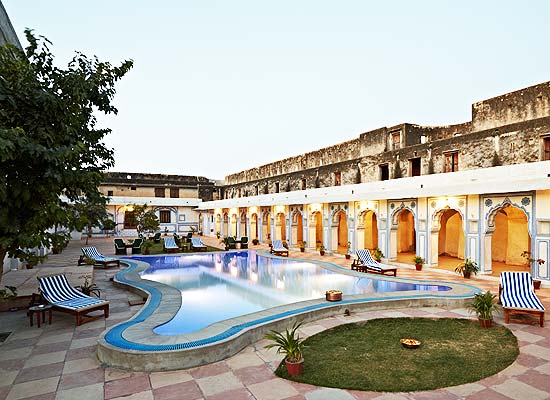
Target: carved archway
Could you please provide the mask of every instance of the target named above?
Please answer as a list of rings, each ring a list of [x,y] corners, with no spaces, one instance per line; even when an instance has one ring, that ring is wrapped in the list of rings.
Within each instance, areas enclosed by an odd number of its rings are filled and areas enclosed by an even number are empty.
[[[438,210],[433,214],[430,235],[430,263],[439,265],[441,268],[453,270],[466,256],[466,247],[465,220],[462,211],[448,206]]]
[[[377,215],[374,210],[367,209],[362,211],[359,215],[357,229],[357,242],[358,248],[363,248],[373,250],[379,247],[378,242],[378,224]]]
[[[299,209],[295,209],[291,215],[291,238],[292,245],[297,246],[303,239],[303,215]]]

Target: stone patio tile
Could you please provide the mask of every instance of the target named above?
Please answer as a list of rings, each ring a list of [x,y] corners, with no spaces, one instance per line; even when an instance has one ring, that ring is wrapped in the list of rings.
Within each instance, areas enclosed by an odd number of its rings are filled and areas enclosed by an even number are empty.
[[[286,381],[300,393],[303,394],[319,389],[319,387],[312,385],[304,383],[290,381]]]
[[[137,393],[145,391],[150,389],[150,385],[148,376],[144,375],[138,376],[132,376],[130,377],[108,382],[105,383],[105,399],[110,399]]]
[[[531,343],[535,343],[545,339],[543,336],[538,335],[523,331],[519,330],[514,332],[515,336],[520,340],[524,342]]]
[[[414,399],[417,400],[456,400],[462,397],[443,389],[438,389],[440,390],[426,391],[418,392],[414,392]]]
[[[264,364],[263,360],[258,357],[254,352],[248,352],[242,353],[242,352],[224,361],[230,369],[236,370],[247,367],[263,365]]]
[[[46,367],[40,366],[22,369],[17,376],[15,383],[20,383],[53,377],[60,376],[62,372],[64,363],[60,362],[58,363],[50,364]]]
[[[287,382],[282,379],[276,378],[271,380],[255,384],[248,386],[248,388],[252,394],[256,397],[257,400],[278,400],[285,399],[292,396],[299,395],[298,391]]]
[[[218,362],[216,363],[207,365],[192,369],[191,369],[186,372],[190,373],[193,378],[197,379],[210,376],[218,375],[224,373],[231,371],[225,362]]]
[[[24,368],[36,367],[37,366],[42,366],[55,363],[62,362],[65,360],[66,351],[60,351],[56,352],[35,355],[28,358],[25,363]]]
[[[40,339],[37,344],[42,345],[62,342],[71,341],[73,336],[73,332],[66,332],[64,333],[52,333],[54,334],[48,333],[47,335],[43,335]]]
[[[30,355],[32,351],[32,350],[31,346],[26,348],[20,348],[11,350],[3,351],[0,352],[0,361],[15,360],[21,359],[25,359]],[[1,363],[4,364],[6,363]]]
[[[152,391],[145,391],[143,392],[137,393],[132,395],[120,397],[113,399],[114,400],[154,400],[154,396]]]
[[[244,386],[242,384],[232,372],[227,372],[222,374],[201,378],[196,380],[197,383],[205,396],[211,396],[222,392],[226,392],[230,390],[241,388]]]
[[[11,385],[15,380],[17,376],[20,373],[17,371],[12,371],[0,369],[0,387]]]
[[[106,382],[120,379],[132,377],[137,376],[143,376],[147,374],[143,372],[135,372],[115,369],[109,368],[105,368],[105,380]]]
[[[349,393],[353,395],[355,399],[360,400],[369,400],[373,399],[378,396],[379,396],[379,392],[370,392],[355,390],[348,390]]]
[[[9,362],[4,362],[0,363],[1,367],[3,370],[16,371],[23,369],[25,361],[25,359],[19,359],[17,360],[9,360]]]
[[[88,370],[62,375],[59,385],[60,390],[70,389],[82,386],[86,386],[104,382],[104,370],[100,368],[97,368],[92,370]]]
[[[97,349],[97,345],[93,346],[85,347],[74,349],[69,349],[67,352],[66,359],[67,361],[85,358],[89,358],[91,357],[95,358],[95,354]]]
[[[492,389],[506,396],[515,400],[523,400],[527,399],[532,400],[539,400],[548,399],[548,393],[545,392],[525,383],[519,381],[515,379],[510,379],[505,382],[499,385],[493,386]]]
[[[246,386],[253,384],[270,380],[275,377],[274,372],[263,363],[261,365],[242,368],[234,371],[234,375]]]
[[[320,388],[304,395],[307,400],[355,400],[351,394],[346,391],[341,389],[327,388]]]
[[[550,361],[550,349],[545,347],[543,347],[538,344],[529,344],[531,345],[524,346],[521,348],[521,352],[527,354],[549,361]]]
[[[91,329],[75,331],[73,335],[73,339],[80,339],[92,337],[98,338],[103,331],[100,327],[99,329]]]
[[[38,342],[39,338],[38,336],[34,337],[16,340],[7,340],[9,341],[3,343],[2,345],[2,349],[3,351],[12,350],[25,347],[32,347]]]
[[[550,380],[548,376],[539,372],[535,370],[530,370],[529,372],[520,376],[516,377],[518,380],[543,391],[550,393]]]
[[[13,385],[11,390],[5,400],[17,400],[49,393],[55,392],[57,388],[59,377],[52,377],[50,378],[42,379]]]
[[[385,394],[380,394],[377,396],[372,399],[381,400],[409,400],[410,398],[402,394],[396,393],[383,393]]]
[[[161,387],[153,390],[154,398],[156,400],[197,400],[203,398],[201,391],[195,381],[189,381],[182,383]],[[227,396],[226,400],[231,400]]]
[[[103,399],[103,383],[98,383],[93,385],[81,386],[76,388],[65,390],[61,390],[57,392],[56,400],[72,400],[76,399],[81,400],[96,400]]]
[[[98,338],[96,337],[88,337],[90,338],[77,339],[72,341],[70,348],[70,349],[74,349],[88,347],[92,346],[97,345],[97,342]]]
[[[246,389],[242,388],[243,389],[238,389],[206,397],[206,400],[230,400],[228,399],[235,400],[255,400],[254,396]]]
[[[446,390],[460,397],[466,397],[483,390],[487,388],[486,387],[478,383],[470,383],[468,384],[467,384],[456,386],[446,388]]]
[[[299,332],[301,332],[308,337],[316,334],[325,330],[327,329],[323,326],[315,323],[316,324],[312,324],[305,326],[303,326],[299,328]]]
[[[63,374],[67,374],[93,369],[99,368],[99,362],[96,360],[98,359],[86,358],[81,359],[66,361],[63,370]]]
[[[69,341],[65,341],[67,342],[62,342],[43,345],[38,345],[33,348],[32,355],[42,354],[60,351],[65,351],[69,349],[71,342]]]
[[[15,332],[10,336],[9,341],[21,340],[31,338],[35,338],[41,336],[43,332],[39,329],[30,329],[30,326],[29,329],[22,330]]]
[[[179,383],[187,382],[193,379],[192,376],[185,371],[170,371],[168,372],[154,372],[150,374],[149,379],[150,377],[151,387],[154,389],[162,387]]]

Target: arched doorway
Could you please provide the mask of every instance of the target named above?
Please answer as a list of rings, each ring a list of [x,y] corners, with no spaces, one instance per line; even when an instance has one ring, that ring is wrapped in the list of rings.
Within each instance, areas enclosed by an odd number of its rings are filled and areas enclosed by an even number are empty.
[[[222,235],[222,231],[221,226],[222,218],[221,214],[216,214],[215,219],[216,222],[215,223],[216,235]]]
[[[517,207],[510,205],[497,210],[490,218],[494,218],[493,223],[494,229],[492,233],[491,248],[491,252],[492,272],[499,275],[501,271],[530,271],[530,266],[525,257],[522,256],[522,252],[531,252],[531,240],[528,229],[528,221],[525,213]]]
[[[237,227],[238,221],[237,214],[232,214],[231,217],[230,231],[230,236],[234,236],[233,237],[237,236]]]
[[[319,211],[312,213],[310,220],[310,232],[309,236],[311,243],[309,243],[309,247],[312,248],[319,249],[322,244],[323,246],[323,228],[322,215]]]
[[[347,214],[342,210],[335,213],[332,220],[332,240],[331,247],[336,250],[337,253],[342,254],[347,254],[348,233]]]
[[[251,215],[250,222],[250,228],[252,239],[259,239],[258,232],[258,217],[256,213],[255,213]]]
[[[275,219],[275,239],[286,241],[286,224],[285,217],[284,213],[277,213]]]
[[[229,217],[227,213],[224,213],[223,216],[223,229],[222,236],[226,236],[225,237],[229,236],[229,230],[230,226],[229,221]]]
[[[291,228],[291,235],[292,245],[296,246],[303,241],[303,219],[302,215],[300,211],[295,211],[292,217]]]
[[[461,213],[455,209],[447,208],[437,212],[434,216],[434,222],[431,234],[431,264],[437,264],[438,268],[449,270],[453,270],[465,259],[465,236],[463,226],[463,219]]]
[[[272,240],[271,239],[271,218],[270,213],[266,211],[266,212],[263,213],[262,218],[262,241]]]
[[[360,214],[359,219],[359,224],[357,230],[357,240],[358,248],[362,248],[372,250],[378,248],[378,231],[377,218],[375,213],[371,210],[365,210]]]
[[[246,220],[246,212],[242,211],[240,215],[240,228],[239,232],[240,236],[248,236]]]
[[[397,261],[400,262],[410,264],[414,264],[413,259],[416,253],[416,234],[414,222],[414,215],[409,209],[402,209],[397,216],[397,232],[396,236],[397,256]]]

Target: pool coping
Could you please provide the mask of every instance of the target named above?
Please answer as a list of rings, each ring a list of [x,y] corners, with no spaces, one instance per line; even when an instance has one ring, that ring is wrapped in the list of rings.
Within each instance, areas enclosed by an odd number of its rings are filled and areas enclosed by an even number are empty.
[[[179,290],[164,284],[140,278],[140,273],[150,265],[145,262],[125,258],[120,260],[129,266],[115,275],[113,282],[148,297],[146,303],[131,319],[118,324],[103,332],[98,341],[98,358],[103,365],[113,367],[141,371],[157,371],[187,368],[219,361],[232,355],[263,337],[270,329],[281,330],[298,321],[307,322],[342,313],[347,309],[353,311],[408,307],[441,306],[461,307],[480,290],[474,286],[452,282],[414,279],[367,274],[369,279],[446,286],[452,287],[450,291],[439,292],[425,291],[407,291],[352,295],[344,296],[342,302],[328,302],[324,299],[309,300],[276,307],[215,323],[196,332],[171,336],[155,334],[154,328],[171,320],[180,308],[181,298]],[[296,258],[292,261],[314,263],[332,271],[365,279],[366,275],[326,261]],[[266,257],[287,259],[259,250],[258,254]],[[220,252],[224,254],[243,252],[239,250],[232,252]],[[189,254],[170,254],[176,256]]]

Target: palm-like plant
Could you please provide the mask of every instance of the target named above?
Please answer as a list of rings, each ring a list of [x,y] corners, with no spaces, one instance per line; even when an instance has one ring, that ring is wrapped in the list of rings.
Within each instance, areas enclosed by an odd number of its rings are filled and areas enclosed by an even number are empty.
[[[272,330],[271,333],[265,335],[264,338],[274,342],[265,346],[266,349],[276,348],[278,354],[284,354],[287,361],[291,363],[295,363],[301,361],[303,358],[304,341],[296,332],[301,325],[301,323],[295,324],[289,330],[288,328],[283,332],[277,332]]]
[[[489,291],[484,292],[475,294],[475,296],[472,302],[468,307],[470,312],[475,312],[479,318],[488,320],[493,319],[493,312],[499,312],[498,308],[495,301],[497,296]]]
[[[83,276],[80,276],[80,278],[84,278],[84,282],[80,285],[75,287],[76,289],[80,291],[84,294],[90,296],[90,295],[94,295],[99,298],[100,296],[100,290],[96,284],[88,280],[91,279],[91,276],[87,275]]]

